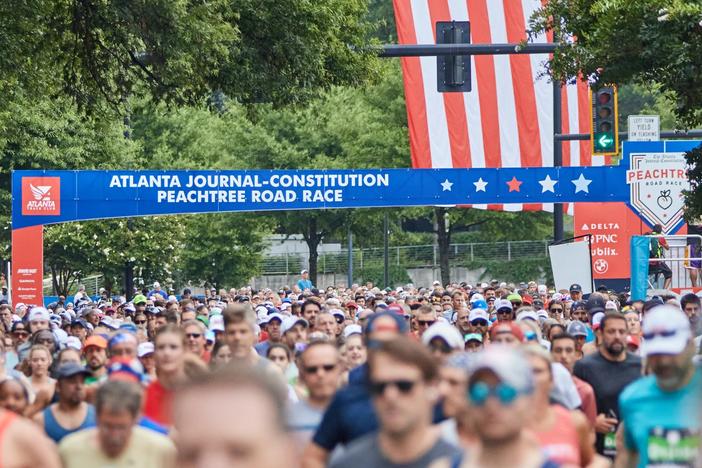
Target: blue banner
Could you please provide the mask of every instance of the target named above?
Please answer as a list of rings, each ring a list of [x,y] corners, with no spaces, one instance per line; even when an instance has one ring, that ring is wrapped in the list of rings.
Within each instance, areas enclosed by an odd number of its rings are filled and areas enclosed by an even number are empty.
[[[452,205],[523,203],[621,202],[629,199],[624,169],[617,166],[593,167],[470,169],[421,169],[189,171],[14,171],[12,175],[12,228],[94,219],[173,214],[220,212]]]
[[[631,251],[631,280],[630,291],[632,300],[645,300],[648,287],[649,259],[650,253],[650,242],[651,238],[647,236],[632,236],[630,241]]]

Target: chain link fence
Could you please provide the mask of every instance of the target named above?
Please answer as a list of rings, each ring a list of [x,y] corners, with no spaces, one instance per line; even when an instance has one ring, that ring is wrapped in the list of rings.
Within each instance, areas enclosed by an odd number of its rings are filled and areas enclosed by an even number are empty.
[[[451,244],[449,248],[449,261],[452,266],[468,266],[476,262],[485,261],[548,258],[548,240],[514,241],[491,243],[461,243]],[[437,245],[395,246],[389,248],[389,266],[399,266],[405,268],[433,268],[439,266],[439,250]],[[293,252],[280,255],[264,256],[262,275],[298,275],[302,269],[307,267],[308,258],[306,253]],[[340,274],[348,271],[348,249],[343,249],[333,253],[320,253],[317,264],[319,274]],[[382,266],[384,261],[384,252],[382,247],[378,248],[353,249],[353,269],[358,270]]]

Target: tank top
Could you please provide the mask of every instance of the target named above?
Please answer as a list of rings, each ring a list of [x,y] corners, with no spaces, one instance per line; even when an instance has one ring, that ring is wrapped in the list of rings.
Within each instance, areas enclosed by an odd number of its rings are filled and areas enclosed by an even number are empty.
[[[68,435],[83,429],[84,429],[96,426],[94,406],[88,404],[86,416],[81,425],[73,429],[66,429],[60,425],[54,416],[50,406],[44,409],[43,413],[44,419],[44,428],[48,437],[58,444],[62,439]]]
[[[555,422],[549,430],[535,433],[538,439],[542,448],[549,459],[563,465],[568,465],[581,466],[581,460],[579,438],[576,428],[569,410],[566,409],[559,405],[552,405],[551,407],[555,415]]]

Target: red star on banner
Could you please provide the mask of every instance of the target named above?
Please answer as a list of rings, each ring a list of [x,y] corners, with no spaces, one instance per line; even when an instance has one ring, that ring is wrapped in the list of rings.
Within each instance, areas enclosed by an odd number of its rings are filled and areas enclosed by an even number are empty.
[[[523,182],[518,180],[517,180],[515,176],[513,176],[512,180],[505,183],[507,184],[509,188],[509,192],[520,192],[520,187]]]

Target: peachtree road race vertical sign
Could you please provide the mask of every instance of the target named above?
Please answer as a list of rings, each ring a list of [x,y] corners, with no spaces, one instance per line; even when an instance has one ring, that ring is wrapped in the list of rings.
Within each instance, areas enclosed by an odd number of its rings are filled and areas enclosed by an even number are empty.
[[[684,153],[631,153],[630,158],[630,168],[626,173],[626,181],[630,188],[630,203],[650,225],[660,224],[663,228],[663,233],[669,233],[682,221],[684,210],[684,202],[683,191],[689,189],[689,182],[687,176],[687,165]]]
[[[206,212],[286,210],[484,204],[491,203],[535,203],[627,201],[628,195],[622,167],[602,167],[520,168],[486,169],[388,169],[366,170],[310,170],[288,171],[266,170],[237,171],[13,171],[13,229],[31,226],[91,219]]]

